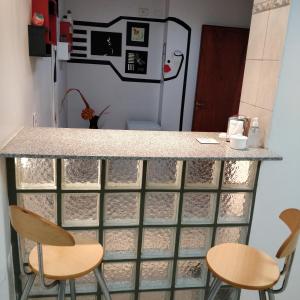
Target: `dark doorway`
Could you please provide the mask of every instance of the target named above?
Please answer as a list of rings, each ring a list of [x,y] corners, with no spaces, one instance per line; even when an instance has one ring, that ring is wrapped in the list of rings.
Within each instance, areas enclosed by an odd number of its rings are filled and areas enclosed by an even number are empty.
[[[201,47],[196,92],[193,123],[192,131],[198,131],[219,132],[226,131],[228,119],[229,117],[238,113],[244,72],[249,33],[249,29],[204,25],[202,29]]]

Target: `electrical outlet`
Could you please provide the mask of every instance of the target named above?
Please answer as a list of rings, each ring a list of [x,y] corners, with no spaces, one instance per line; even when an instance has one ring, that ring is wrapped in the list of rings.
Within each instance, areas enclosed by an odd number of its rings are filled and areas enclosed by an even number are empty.
[[[149,15],[149,8],[139,8],[139,16],[142,17],[148,17]]]
[[[34,111],[32,119],[33,123],[33,127],[38,127],[39,126],[38,121],[38,114],[35,112]]]

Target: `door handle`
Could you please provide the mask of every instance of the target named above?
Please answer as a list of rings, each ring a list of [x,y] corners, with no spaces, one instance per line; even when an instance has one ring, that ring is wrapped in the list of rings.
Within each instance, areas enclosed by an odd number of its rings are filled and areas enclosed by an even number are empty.
[[[205,103],[202,103],[196,102],[195,106],[198,108],[201,108],[205,107]]]

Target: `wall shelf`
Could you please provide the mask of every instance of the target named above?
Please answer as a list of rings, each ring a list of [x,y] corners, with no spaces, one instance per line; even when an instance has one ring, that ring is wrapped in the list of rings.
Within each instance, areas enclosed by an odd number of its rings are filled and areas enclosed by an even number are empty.
[[[32,0],[32,14],[37,13],[43,15],[44,19],[44,25],[40,27],[40,26],[29,25],[28,29],[29,37],[29,55],[37,57],[47,57],[51,56],[51,45],[57,45],[57,17],[58,13],[56,0]]]
[[[44,37],[46,32],[46,28],[32,25],[28,25],[29,45],[29,55],[33,57],[51,57],[51,44],[47,44]]]

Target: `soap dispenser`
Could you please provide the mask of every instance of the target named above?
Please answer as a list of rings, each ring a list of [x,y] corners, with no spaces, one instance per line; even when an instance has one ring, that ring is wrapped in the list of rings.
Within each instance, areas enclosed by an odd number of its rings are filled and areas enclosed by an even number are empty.
[[[259,122],[257,117],[253,117],[255,118],[252,118],[251,123],[248,134],[248,147],[251,148],[257,148],[261,147],[261,132],[259,126]]]

